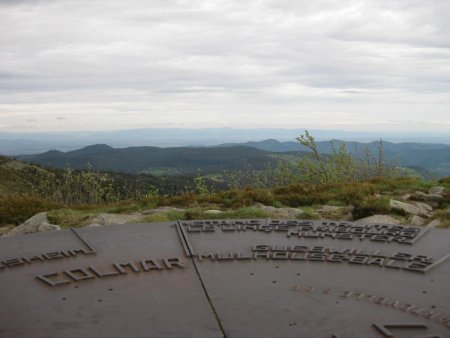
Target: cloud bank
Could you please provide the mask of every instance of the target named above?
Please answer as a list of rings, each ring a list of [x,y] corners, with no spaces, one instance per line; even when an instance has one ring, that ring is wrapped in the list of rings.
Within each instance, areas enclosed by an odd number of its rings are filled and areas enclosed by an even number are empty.
[[[407,130],[450,130],[450,19],[450,2],[446,0],[373,0],[311,1],[271,0],[255,1],[185,0],[173,1],[161,0],[116,2],[100,0],[42,0],[36,1],[0,0],[0,131],[99,130],[150,127],[271,127],[364,130],[374,129]]]

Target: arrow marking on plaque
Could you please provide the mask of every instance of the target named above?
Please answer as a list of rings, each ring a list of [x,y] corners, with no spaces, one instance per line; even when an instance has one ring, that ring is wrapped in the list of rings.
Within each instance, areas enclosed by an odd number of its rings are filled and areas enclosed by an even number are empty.
[[[373,327],[376,329],[386,337],[390,338],[394,338],[394,337],[393,333],[388,329],[427,329],[428,327],[427,325],[420,323],[419,324],[415,323],[391,323],[389,324],[373,324]]]

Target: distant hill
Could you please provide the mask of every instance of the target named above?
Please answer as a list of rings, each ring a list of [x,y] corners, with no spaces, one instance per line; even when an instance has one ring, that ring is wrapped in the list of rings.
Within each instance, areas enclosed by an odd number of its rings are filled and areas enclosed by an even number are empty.
[[[418,143],[399,143],[383,142],[383,148],[386,159],[399,165],[405,167],[413,167],[417,170],[425,169],[426,172],[434,174],[437,176],[446,176],[450,175],[450,145],[442,144]],[[257,149],[280,153],[297,151],[302,153],[308,149],[297,142],[280,142],[273,139],[269,139],[258,142],[248,142],[240,144],[226,144],[218,145],[218,147],[225,147],[244,146],[253,147]],[[363,155],[366,148],[370,149],[373,154],[376,154],[378,150],[378,142],[364,143],[350,141],[334,140],[333,141],[337,149],[343,143],[345,143],[348,151],[356,155]],[[318,141],[318,148],[321,153],[328,154],[332,153],[332,147],[330,141]]]
[[[141,147],[114,148],[104,144],[98,144],[67,152],[52,150],[40,154],[15,156],[18,159],[50,167],[63,169],[68,167],[82,170],[90,167],[95,170],[109,171],[132,174],[146,173],[158,175],[191,175],[215,173],[243,167],[248,164],[255,169],[262,169],[269,163],[274,164],[281,159],[292,162],[298,155],[303,155],[309,150],[297,142],[281,142],[274,139],[270,139],[257,142],[252,141],[240,144],[232,143],[209,147],[181,147],[165,148],[145,146]],[[427,178],[450,176],[450,145],[442,144],[414,143],[399,143],[383,142],[384,158],[390,163],[409,168]],[[364,156],[366,149],[370,149],[373,155],[378,153],[378,142],[364,143],[350,141],[334,140],[333,142],[336,148],[345,143],[349,152],[357,156]],[[324,154],[332,154],[332,144],[328,141],[317,141],[319,151]]]
[[[2,196],[29,195],[42,195],[46,197],[53,197],[52,192],[67,188],[60,185],[66,172],[60,169],[47,168],[2,156],[0,156],[0,199]],[[121,173],[105,172],[94,173],[108,179],[105,184],[111,184],[114,191],[123,199],[129,198],[130,192],[142,194],[150,193],[156,189],[159,193],[171,195],[178,194],[188,191],[195,191],[195,183],[192,177],[178,176],[173,176],[137,175]],[[219,188],[224,188],[217,182],[213,184]],[[54,185],[54,189],[47,185]],[[55,154],[60,152],[51,152]]]
[[[95,170],[109,171],[133,174],[144,173],[180,175],[191,175],[212,173],[239,168],[249,164],[255,169],[263,169],[268,163],[275,164],[277,160],[271,156],[271,152],[247,146],[215,147],[208,148],[204,147],[179,147],[173,148],[143,147],[113,148],[104,144],[97,144],[73,151],[63,152],[52,150],[41,154],[16,156],[17,159],[50,167],[63,169],[68,167],[82,170],[90,167]]]
[[[143,128],[139,129],[104,131],[44,132],[0,132],[0,154],[6,155],[29,154],[35,154],[54,149],[62,151],[70,151],[94,144],[105,143],[116,148],[143,146],[173,147],[196,146],[210,146],[215,144],[235,142],[259,141],[267,139],[274,139],[282,141],[294,141],[297,136],[304,133],[304,128],[287,129],[279,128],[256,128],[248,129],[226,128],[204,128],[200,129],[178,128]],[[382,138],[388,141],[397,143],[402,142],[441,143],[450,144],[450,133],[443,131],[438,131],[431,133],[427,131],[385,131],[381,130],[371,131],[354,131],[324,130],[314,129],[308,131],[318,140],[340,139],[349,141],[368,142]]]

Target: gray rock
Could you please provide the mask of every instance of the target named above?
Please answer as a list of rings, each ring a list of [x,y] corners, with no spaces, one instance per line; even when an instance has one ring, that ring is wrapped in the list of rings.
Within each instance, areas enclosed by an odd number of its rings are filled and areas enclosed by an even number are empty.
[[[165,207],[160,207],[153,209],[146,210],[141,212],[141,214],[146,215],[154,214],[157,213],[161,213],[171,211],[178,211],[183,212],[187,209],[178,208],[174,207],[170,207],[164,206]]]
[[[315,211],[321,215],[321,216],[330,218],[334,220],[347,221],[352,221],[353,219],[352,210],[353,212],[354,207],[353,205],[345,206],[336,206],[324,205],[319,209]],[[322,217],[321,220],[325,220]]]
[[[11,230],[7,227],[0,227],[0,237],[9,232]]]
[[[50,224],[48,220],[46,212],[42,212],[33,216],[22,224],[14,228],[2,237],[11,237],[24,234],[40,232],[49,231],[61,230],[61,228],[57,225]]]
[[[203,212],[206,214],[219,214],[223,213],[223,211],[214,209],[210,210],[207,210]]]
[[[372,216],[371,216],[356,220],[356,222],[367,223],[386,224],[400,224],[400,221],[388,215],[374,215]]]
[[[432,207],[433,208],[438,208],[439,206],[439,202],[425,201],[424,201],[420,203],[426,204]]]
[[[417,215],[428,218],[430,215],[428,211],[418,206],[412,204],[399,201],[391,199],[390,202],[390,207],[394,210],[403,212],[407,214],[413,215]]]
[[[440,226],[441,224],[440,220],[436,219],[432,221],[426,225],[427,227],[432,228]]]
[[[413,195],[409,194],[406,194],[402,196],[402,200],[404,201],[408,201],[411,197]]]
[[[429,194],[434,195],[442,195],[445,189],[444,187],[440,186],[436,186],[429,189]]]
[[[433,211],[433,207],[431,205],[424,203],[418,202],[414,203],[419,207],[427,211],[427,212],[431,212]]]
[[[420,226],[424,225],[426,223],[426,219],[423,218],[417,215],[413,215],[410,220],[409,222],[411,225]]]
[[[102,225],[123,224],[130,223],[134,223],[142,221],[144,217],[142,214],[99,214],[97,215],[89,218],[88,222],[90,223],[90,226],[94,226],[92,224]]]
[[[92,223],[90,224],[89,224],[85,227],[95,227],[104,226],[102,224],[96,223]]]
[[[438,194],[427,194],[420,191],[416,191],[413,196],[414,201],[415,200],[422,201],[438,202],[442,200],[443,198],[443,196]]]
[[[324,205],[319,209],[318,208],[317,212],[335,212],[343,209],[344,208],[340,206],[336,206]]]
[[[58,225],[51,224],[46,222],[44,222],[38,226],[38,232],[55,231],[61,230],[61,227]]]
[[[262,204],[258,203],[253,207],[255,207],[261,209],[278,217],[283,218],[294,218],[303,214],[304,212],[303,210],[296,208],[277,208],[270,206],[266,206]]]

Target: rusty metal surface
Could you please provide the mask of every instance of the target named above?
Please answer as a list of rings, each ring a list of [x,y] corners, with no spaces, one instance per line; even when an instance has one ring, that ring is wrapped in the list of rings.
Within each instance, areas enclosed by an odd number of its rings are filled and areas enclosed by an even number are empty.
[[[95,248],[96,253],[89,253],[89,248],[70,231],[33,234],[0,240],[0,260],[5,261],[25,257],[31,260],[32,256],[71,250],[85,249],[86,253],[80,252],[73,256],[41,260],[37,258],[28,263],[3,267],[0,272],[0,337],[192,337],[222,337],[221,333],[190,260],[186,258],[174,225],[166,224],[125,225],[80,229],[76,231]],[[184,268],[175,265],[170,268],[163,260],[177,258],[185,264]],[[36,277],[45,277],[54,283],[69,281],[66,283],[52,286]],[[135,266],[119,266],[118,270],[113,264],[132,262]],[[99,274],[116,273],[112,275],[101,277],[88,267],[93,267]],[[140,261],[151,259],[155,262],[146,261],[145,270]],[[73,273],[72,278],[62,271]],[[57,276],[47,276],[56,272]]]
[[[193,258],[228,337],[367,337],[450,337],[450,231],[442,229],[409,228],[403,229],[393,226],[373,227],[350,223],[339,225],[316,222],[303,222],[247,221],[181,222],[193,252]]]
[[[351,223],[259,220],[224,220],[106,226],[37,234],[0,239],[0,337],[224,337],[338,337],[343,338],[380,337],[415,338],[450,337],[450,234],[449,230]]]

